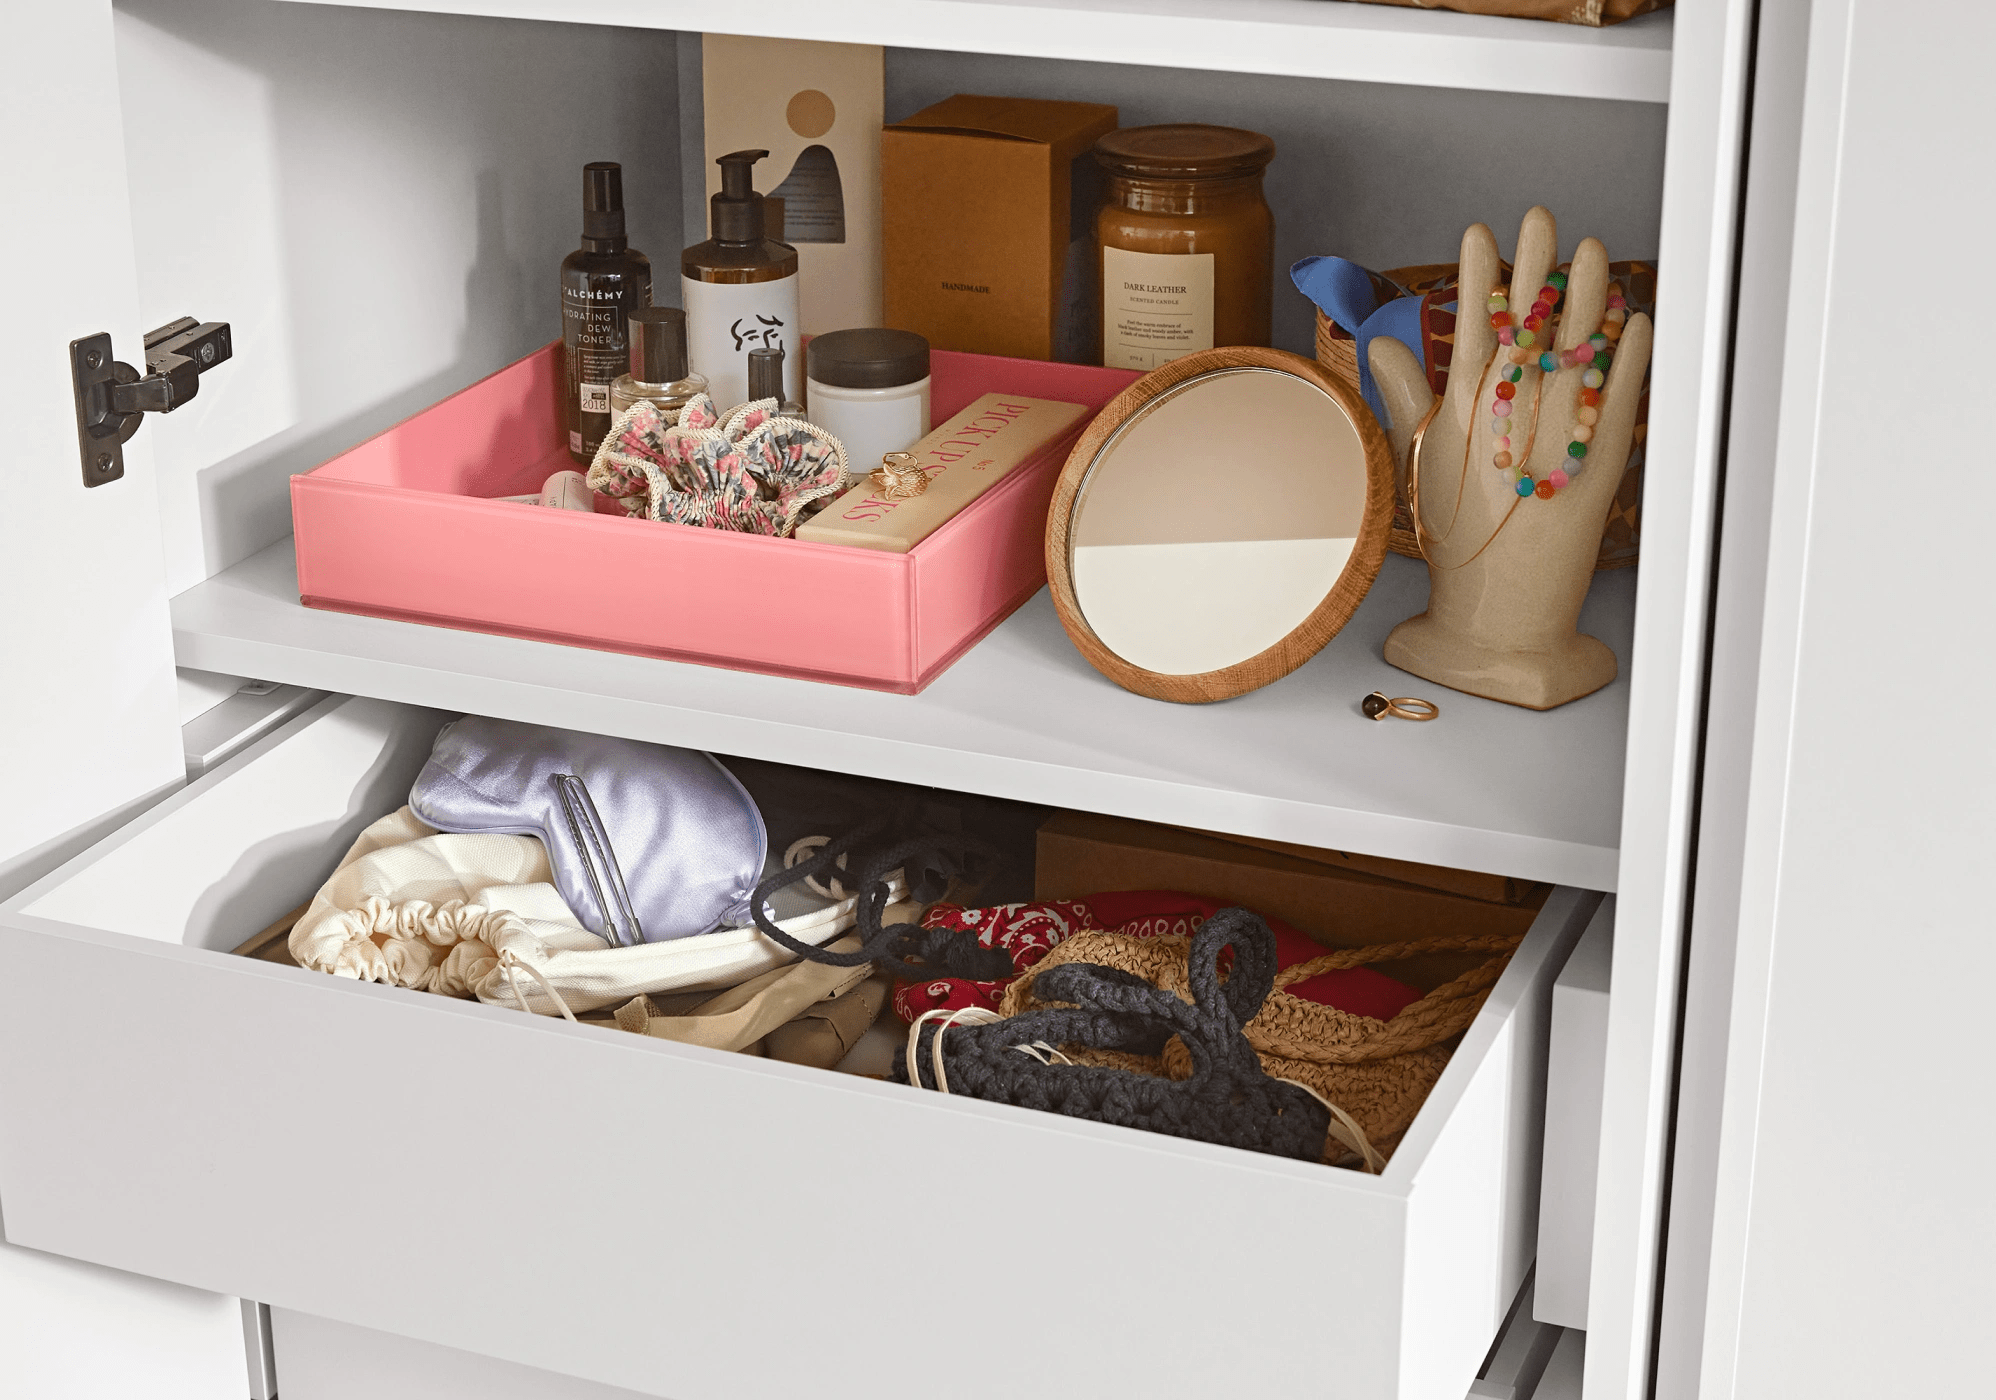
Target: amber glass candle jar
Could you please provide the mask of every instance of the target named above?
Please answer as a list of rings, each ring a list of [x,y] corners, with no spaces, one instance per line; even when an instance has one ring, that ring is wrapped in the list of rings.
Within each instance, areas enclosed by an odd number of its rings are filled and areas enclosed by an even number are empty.
[[[1146,371],[1184,354],[1223,345],[1267,346],[1271,336],[1273,220],[1263,192],[1263,172],[1277,150],[1269,137],[1243,129],[1196,124],[1173,124],[1113,130],[1098,141],[1093,154],[1108,176],[1096,227],[1102,298],[1103,364]]]

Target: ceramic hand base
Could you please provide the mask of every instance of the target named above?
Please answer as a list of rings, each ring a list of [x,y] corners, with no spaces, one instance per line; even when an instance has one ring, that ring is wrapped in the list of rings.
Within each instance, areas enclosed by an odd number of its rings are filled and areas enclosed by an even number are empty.
[[[1409,469],[1431,585],[1428,612],[1400,624],[1385,643],[1384,658],[1394,666],[1457,690],[1536,709],[1550,709],[1595,691],[1616,678],[1618,662],[1605,644],[1576,630],[1593,571],[1602,530],[1626,462],[1652,337],[1647,317],[1630,316],[1612,357],[1582,468],[1550,498],[1517,496],[1514,473],[1492,466],[1497,447],[1490,404],[1512,351],[1500,344],[1486,305],[1497,285],[1498,251],[1490,229],[1476,224],[1463,237],[1457,335],[1446,397],[1437,405],[1414,353],[1390,336],[1373,340],[1368,359],[1392,418],[1391,439]],[[1532,364],[1523,366],[1507,425],[1518,455],[1539,482],[1573,464],[1567,452],[1579,419],[1582,367],[1543,372]],[[1590,237],[1575,251],[1554,351],[1572,350],[1601,327],[1609,292],[1606,250]],[[1522,224],[1509,303],[1520,323],[1556,262],[1557,232],[1550,212],[1534,207]]]
[[[1537,710],[1550,709],[1586,695],[1612,682],[1619,672],[1613,651],[1593,636],[1575,632],[1545,648],[1525,648],[1503,642],[1485,642],[1479,629],[1455,627],[1435,616],[1432,610],[1396,626],[1384,646],[1384,658],[1397,668],[1460,691]]]

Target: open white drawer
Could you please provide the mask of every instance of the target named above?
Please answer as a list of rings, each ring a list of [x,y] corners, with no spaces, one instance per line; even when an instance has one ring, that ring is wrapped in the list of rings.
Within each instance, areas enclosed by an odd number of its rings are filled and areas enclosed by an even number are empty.
[[[1,908],[0,1195],[10,1242],[681,1400],[745,1400],[812,1395],[1110,1397],[1321,1396],[1347,1400],[1461,1400],[1524,1275],[1535,1238],[1546,1033],[1552,981],[1599,897],[1555,891],[1384,1174],[1373,1177],[645,1038],[233,957],[226,951],[310,896],[364,824],[401,802],[445,715],[386,702],[335,697],[268,737]]]

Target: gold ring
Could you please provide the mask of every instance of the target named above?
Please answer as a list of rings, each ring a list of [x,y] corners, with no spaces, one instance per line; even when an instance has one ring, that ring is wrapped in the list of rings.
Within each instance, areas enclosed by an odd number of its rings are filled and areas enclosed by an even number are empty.
[[[1361,701],[1361,710],[1370,720],[1379,721],[1389,716],[1423,723],[1439,716],[1439,707],[1427,700],[1413,697],[1389,698],[1381,691],[1373,691]]]
[[[923,472],[915,455],[906,451],[884,454],[881,467],[870,473],[869,479],[880,495],[889,500],[908,499],[923,493],[929,484],[927,474]]]

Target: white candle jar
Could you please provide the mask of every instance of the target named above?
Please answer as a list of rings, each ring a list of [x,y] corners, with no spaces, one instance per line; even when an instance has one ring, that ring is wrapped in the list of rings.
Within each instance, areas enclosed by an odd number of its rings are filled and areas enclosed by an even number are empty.
[[[838,437],[847,448],[849,469],[857,479],[879,466],[884,454],[906,450],[930,431],[930,350],[926,338],[911,332],[879,328],[856,328],[823,334],[810,340],[807,349],[807,410],[810,420]]]

